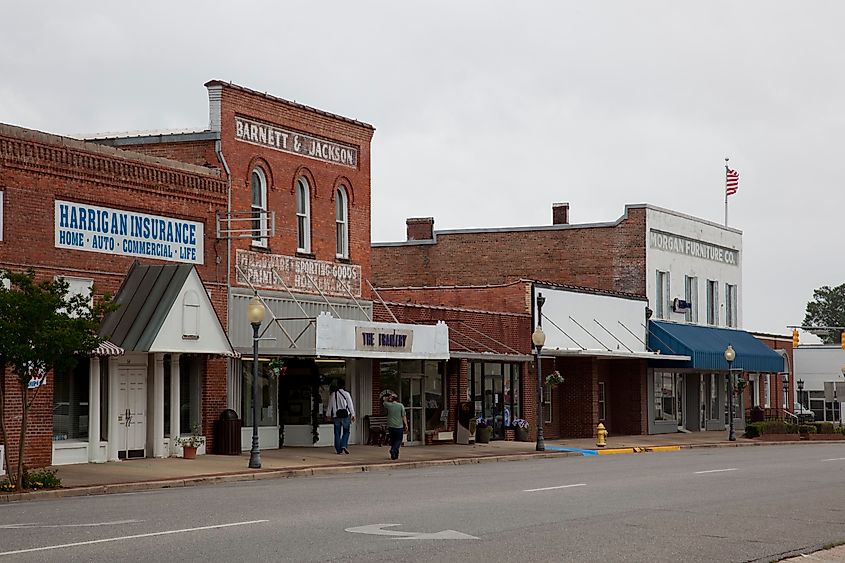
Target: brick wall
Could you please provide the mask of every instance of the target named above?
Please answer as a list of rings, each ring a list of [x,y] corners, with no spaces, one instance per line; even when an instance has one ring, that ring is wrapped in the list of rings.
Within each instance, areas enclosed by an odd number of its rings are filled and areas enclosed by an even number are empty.
[[[225,248],[215,243],[215,211],[225,211],[227,184],[214,170],[6,125],[0,125],[0,188],[3,192],[3,239],[0,243],[0,268],[18,271],[33,267],[38,279],[51,279],[56,276],[77,277],[94,280],[95,296],[117,292],[133,261],[161,264],[159,260],[55,248],[54,200],[58,199],[203,222],[205,234],[203,264],[197,265],[197,270],[210,294],[213,305],[225,328],[227,320],[227,303],[225,279]],[[52,457],[52,380],[50,376],[47,386],[41,389],[31,414],[25,463],[30,467],[49,465]],[[207,367],[203,385],[205,432],[211,437],[211,423],[225,404],[226,376],[220,360],[212,360]],[[21,397],[7,374],[7,407],[19,407]],[[7,410],[12,450],[16,451],[18,423]]]
[[[531,313],[531,282],[517,281],[506,284],[491,286],[404,287],[376,288],[380,296],[387,301],[402,303],[413,303],[491,311],[496,311],[520,313]]]
[[[616,224],[605,226],[563,226],[540,230],[508,230],[436,233],[434,242],[373,247],[372,257],[375,285],[379,287],[477,285],[500,284],[522,279],[530,279],[645,295],[645,208],[629,208],[626,216]]]

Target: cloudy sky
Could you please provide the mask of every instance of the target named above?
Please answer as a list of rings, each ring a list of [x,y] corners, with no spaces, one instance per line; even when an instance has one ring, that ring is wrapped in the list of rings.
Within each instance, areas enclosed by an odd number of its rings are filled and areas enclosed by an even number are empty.
[[[745,328],[787,334],[786,325],[800,323],[814,287],[845,283],[842,182],[845,84],[845,2],[755,1],[734,2],[574,1],[281,2],[147,1],[143,3],[4,1],[0,23],[0,121],[60,134],[207,126],[206,80],[219,78],[371,123],[377,128],[373,146],[373,241],[405,240],[405,217],[434,216],[436,229],[550,224],[552,202],[570,201],[572,223],[616,220],[627,203],[650,203],[718,222],[724,221],[724,156],[741,174],[739,193],[731,198],[730,224],[744,231],[743,315]]]

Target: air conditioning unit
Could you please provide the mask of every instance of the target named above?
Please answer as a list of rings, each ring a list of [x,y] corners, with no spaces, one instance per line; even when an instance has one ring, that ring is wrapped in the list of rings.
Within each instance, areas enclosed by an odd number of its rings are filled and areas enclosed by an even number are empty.
[[[690,302],[678,298],[674,298],[672,304],[672,308],[675,313],[685,313],[691,309],[692,305]]]

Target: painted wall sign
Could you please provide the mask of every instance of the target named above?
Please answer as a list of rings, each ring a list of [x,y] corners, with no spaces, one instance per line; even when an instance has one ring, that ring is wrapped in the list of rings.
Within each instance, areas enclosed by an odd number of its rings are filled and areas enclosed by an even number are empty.
[[[55,247],[110,254],[143,257],[169,261],[202,264],[204,260],[204,224],[197,222],[103,207],[86,204],[55,200]]]
[[[358,152],[357,148],[265,123],[241,117],[235,115],[235,135],[238,140],[249,143],[270,148],[284,152],[300,155],[353,168],[358,168]]]
[[[413,330],[387,329],[367,327],[356,327],[356,350],[381,351],[408,352],[412,351],[413,335]]]
[[[237,282],[247,286],[247,281],[255,287],[284,291],[286,285],[289,290],[305,293],[318,294],[322,291],[326,295],[349,297],[350,292],[355,297],[361,297],[361,266],[352,264],[343,264],[282,255],[260,253],[242,250],[237,250],[236,261],[238,267]]]
[[[703,242],[673,234],[651,229],[649,238],[651,247],[661,250],[691,256],[725,264],[738,266],[739,251]]]

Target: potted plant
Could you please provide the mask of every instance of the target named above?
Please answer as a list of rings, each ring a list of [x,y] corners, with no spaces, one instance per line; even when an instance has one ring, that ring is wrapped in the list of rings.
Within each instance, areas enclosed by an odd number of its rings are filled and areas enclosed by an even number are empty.
[[[199,424],[193,424],[190,436],[179,437],[175,440],[177,445],[183,448],[183,458],[188,459],[195,459],[197,454],[197,449],[205,443],[205,437],[201,435],[201,430]]]
[[[489,443],[492,433],[493,428],[488,420],[483,417],[478,417],[476,421],[476,443]]]
[[[529,439],[528,431],[530,426],[528,421],[524,419],[519,418],[512,421],[512,425],[515,430],[515,436],[517,441],[527,442]]]

